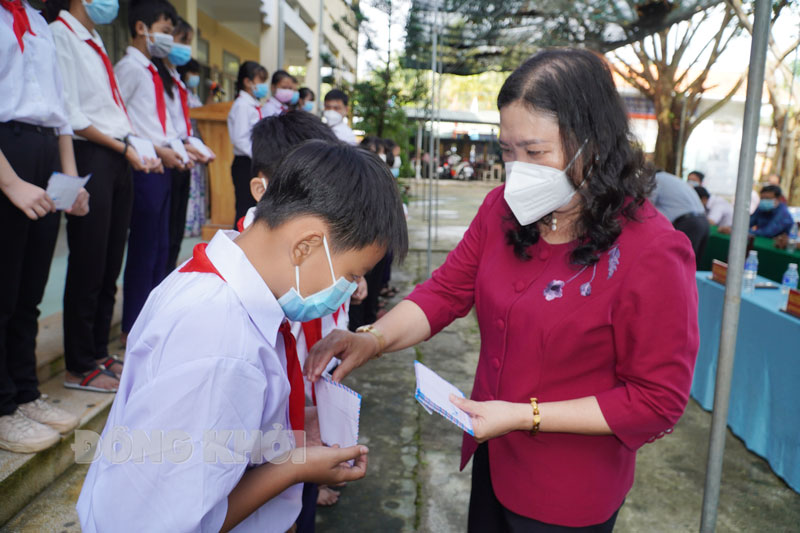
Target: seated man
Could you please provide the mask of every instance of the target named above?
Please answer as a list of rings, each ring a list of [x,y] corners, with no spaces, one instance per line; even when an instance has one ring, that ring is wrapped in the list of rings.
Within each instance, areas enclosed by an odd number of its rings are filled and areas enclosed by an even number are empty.
[[[781,187],[774,185],[767,185],[762,188],[760,195],[760,200],[758,208],[750,217],[750,233],[757,236],[762,236],[772,238],[784,233],[788,233],[794,223],[793,218],[786,205],[780,201],[782,194]]]
[[[695,191],[698,195],[705,208],[708,220],[713,225],[719,227],[731,227],[733,222],[733,206],[726,200],[720,196],[710,196],[710,193],[703,186],[696,186]]]

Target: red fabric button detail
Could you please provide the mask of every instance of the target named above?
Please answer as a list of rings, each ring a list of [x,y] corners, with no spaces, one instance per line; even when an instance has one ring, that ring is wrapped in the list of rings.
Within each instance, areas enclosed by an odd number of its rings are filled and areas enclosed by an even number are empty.
[[[502,319],[498,319],[496,322],[498,329],[502,330],[505,328],[505,324],[503,320]]]
[[[498,358],[494,358],[491,360],[491,364],[494,369],[499,369],[501,365],[501,363],[499,359]]]
[[[514,288],[516,292],[521,292],[524,290],[525,286],[525,285],[522,281],[518,281],[514,284]]]

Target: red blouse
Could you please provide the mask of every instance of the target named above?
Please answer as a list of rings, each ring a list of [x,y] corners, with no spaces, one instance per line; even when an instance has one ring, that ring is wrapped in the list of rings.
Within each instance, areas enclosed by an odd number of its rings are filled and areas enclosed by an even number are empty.
[[[501,400],[526,403],[534,396],[544,403],[594,395],[614,435],[594,436],[560,433],[540,433],[534,437],[520,430],[489,441],[492,484],[501,503],[513,512],[548,523],[577,527],[605,522],[620,507],[634,480],[635,450],[669,432],[685,410],[699,343],[694,255],[688,239],[647,201],[638,211],[638,221],[623,222],[623,229],[614,247],[603,253],[596,266],[582,269],[568,263],[572,244],[551,245],[541,240],[530,249],[532,260],[518,260],[504,238],[510,212],[500,186],[488,195],[458,246],[450,253],[445,263],[407,298],[423,308],[434,334],[475,306],[481,334],[481,349],[472,395],[476,401]],[[462,450],[462,470],[478,445],[465,433]]]

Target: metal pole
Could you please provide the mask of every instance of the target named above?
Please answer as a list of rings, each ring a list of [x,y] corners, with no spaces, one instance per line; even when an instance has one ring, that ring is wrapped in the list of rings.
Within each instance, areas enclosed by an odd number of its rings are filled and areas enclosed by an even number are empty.
[[[434,0],[434,15],[432,37],[431,87],[431,125],[430,148],[429,175],[428,192],[429,196],[428,211],[428,234],[426,264],[426,271],[429,278],[432,271],[432,217],[433,195],[433,182],[434,176],[437,166],[436,158],[434,157],[435,145],[434,124],[434,112],[436,81],[437,41],[439,9],[439,0]]]
[[[322,51],[324,39],[324,2],[321,0],[319,2],[319,10],[318,14],[319,16],[317,25],[318,39],[318,47],[317,51],[318,57],[318,66],[316,90],[316,97],[315,97],[317,112],[320,113],[322,106],[322,96],[321,92],[322,82]]]
[[[285,38],[284,11],[283,13],[284,0],[278,0],[278,39],[277,62],[277,69],[284,69]]]
[[[418,121],[416,140],[416,151],[415,174],[416,181],[421,179],[422,147],[422,137],[423,133],[422,122]]]
[[[438,65],[438,75],[439,73],[437,92],[437,131],[441,132],[441,97],[443,74],[443,62],[439,58]],[[437,175],[435,186],[435,211],[434,226],[435,230],[434,239],[438,244],[439,201],[439,196],[440,176]],[[437,159],[441,160],[441,133],[437,137]]]
[[[715,531],[717,517],[731,384],[741,299],[742,282],[748,231],[750,194],[752,187],[768,39],[769,35],[771,2],[767,0],[756,0],[743,127],[737,182],[733,227],[730,243],[729,262],[724,302],[714,400],[700,531],[704,533],[711,533]]]

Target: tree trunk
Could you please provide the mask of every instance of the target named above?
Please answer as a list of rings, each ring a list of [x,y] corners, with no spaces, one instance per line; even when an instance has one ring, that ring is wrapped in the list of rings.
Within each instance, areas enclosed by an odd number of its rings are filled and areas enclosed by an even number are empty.
[[[670,88],[664,88],[655,99],[655,106],[658,131],[654,153],[654,165],[658,168],[679,176],[679,171],[676,167],[678,157],[681,113],[682,109],[682,98],[677,98]]]

